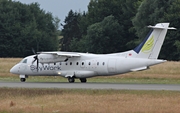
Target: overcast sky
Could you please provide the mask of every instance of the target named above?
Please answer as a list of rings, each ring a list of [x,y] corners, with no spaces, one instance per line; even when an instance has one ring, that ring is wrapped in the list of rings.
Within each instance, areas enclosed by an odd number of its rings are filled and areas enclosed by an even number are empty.
[[[15,1],[19,1],[23,3],[29,4],[31,3],[38,2],[40,4],[40,8],[44,9],[45,11],[50,12],[54,15],[52,16],[58,16],[61,21],[59,22],[62,23],[63,23],[65,18],[68,14],[68,12],[72,9],[74,11],[81,12],[86,11],[87,13],[87,7],[90,1],[91,0],[13,0]]]

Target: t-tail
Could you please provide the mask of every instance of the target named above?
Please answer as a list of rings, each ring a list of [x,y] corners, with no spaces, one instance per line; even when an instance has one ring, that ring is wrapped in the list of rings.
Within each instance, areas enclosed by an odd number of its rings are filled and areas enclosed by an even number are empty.
[[[132,50],[135,52],[134,57],[139,58],[156,59],[158,58],[160,51],[166,35],[168,29],[176,29],[172,27],[169,27],[169,23],[159,23],[154,26],[149,26],[147,27],[152,28],[151,32],[150,32],[141,44],[140,44],[134,49]]]

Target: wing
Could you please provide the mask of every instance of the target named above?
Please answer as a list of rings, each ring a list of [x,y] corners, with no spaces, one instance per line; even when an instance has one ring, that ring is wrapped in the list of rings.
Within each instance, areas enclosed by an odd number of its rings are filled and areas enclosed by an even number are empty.
[[[68,52],[39,52],[39,56],[38,54],[39,58],[39,62],[42,63],[52,63],[61,62],[65,62],[69,60],[69,58],[75,57],[79,57],[82,56],[78,53]]]
[[[80,57],[80,54],[71,52],[40,52],[40,54],[47,54],[56,55],[64,57]]]

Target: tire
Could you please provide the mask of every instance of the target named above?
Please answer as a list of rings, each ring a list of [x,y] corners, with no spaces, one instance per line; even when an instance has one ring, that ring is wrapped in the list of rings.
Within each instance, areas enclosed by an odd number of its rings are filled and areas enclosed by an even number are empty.
[[[20,78],[21,83],[22,82],[25,82],[26,80],[26,78]]]
[[[87,79],[85,78],[80,78],[81,83],[86,83],[87,81]]]
[[[69,83],[74,83],[75,81],[76,80],[72,77],[69,77],[68,79]]]

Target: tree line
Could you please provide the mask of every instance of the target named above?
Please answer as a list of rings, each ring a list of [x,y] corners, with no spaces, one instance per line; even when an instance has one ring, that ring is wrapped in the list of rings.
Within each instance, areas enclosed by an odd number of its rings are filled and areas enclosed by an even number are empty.
[[[33,48],[37,51],[45,51],[56,50],[60,47],[57,46],[59,45],[58,38],[58,34],[57,30],[59,19],[55,17],[54,18],[50,12],[46,13],[44,10],[40,9],[40,7],[38,3],[26,4],[22,4],[22,3],[10,0],[0,0],[0,57],[25,57],[25,56],[33,54],[32,49]]]
[[[149,30],[146,26],[150,25],[154,25],[157,23],[166,22],[170,22],[170,26],[176,27],[178,29],[175,31],[168,31],[167,35],[160,54],[159,58],[170,60],[180,60],[180,37],[179,39],[180,31],[178,28],[180,25],[180,19],[179,21],[180,13],[180,0],[162,0],[164,1],[156,0],[97,0],[91,0],[88,6],[88,12],[73,12],[71,9],[65,19],[65,23],[63,26],[62,33],[63,37],[60,42],[61,44],[61,50],[66,51],[90,52],[95,53],[111,53],[125,51],[133,48],[137,46],[143,39],[148,34]]]
[[[149,31],[146,26],[150,25],[154,25],[161,22],[170,22],[170,26],[176,27],[178,29],[175,31],[169,31],[167,35],[160,54],[160,58],[171,60],[180,60],[180,38],[179,40],[180,31],[178,28],[180,25],[180,19],[179,21],[180,13],[180,0],[162,0],[164,1],[156,0],[91,0],[88,5],[88,12],[75,12],[71,9],[64,20],[63,28],[60,32],[59,27],[60,21],[57,17],[53,17],[52,13],[46,12],[40,8],[39,3],[24,4],[16,1],[8,0],[0,0],[0,50],[1,52],[0,57],[24,57],[33,54],[31,50],[33,48],[37,51],[56,51],[54,50],[69,51],[85,52],[96,53],[112,53],[125,51],[133,48],[137,46],[143,39]],[[60,34],[64,38],[57,38]]]

